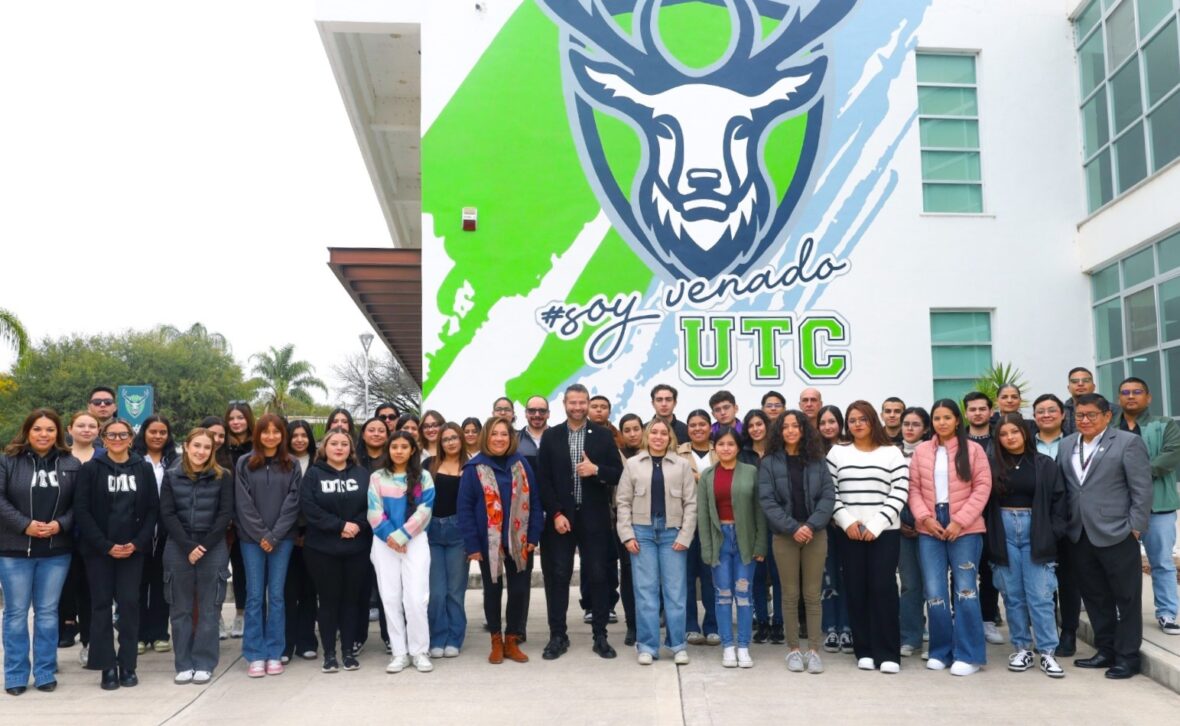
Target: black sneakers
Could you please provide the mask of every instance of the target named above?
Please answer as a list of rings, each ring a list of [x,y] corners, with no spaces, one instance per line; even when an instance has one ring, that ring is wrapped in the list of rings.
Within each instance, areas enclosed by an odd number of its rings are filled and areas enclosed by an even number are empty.
[[[352,654],[345,654],[342,659],[343,668],[347,671],[353,671],[359,669],[360,665],[358,659]]]
[[[555,660],[565,653],[569,647],[569,643],[568,636],[558,635],[552,635],[549,641],[542,651],[542,658],[546,660]]]
[[[594,637],[594,644],[592,650],[604,659],[612,659],[616,657],[617,653],[609,643],[606,635],[599,635]]]
[[[334,654],[326,654],[324,657],[322,667],[321,669],[323,673],[336,673],[339,669],[339,665]]]

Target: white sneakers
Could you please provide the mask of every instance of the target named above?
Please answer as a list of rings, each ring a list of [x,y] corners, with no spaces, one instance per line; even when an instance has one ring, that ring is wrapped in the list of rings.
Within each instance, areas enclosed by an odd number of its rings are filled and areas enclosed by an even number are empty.
[[[413,664],[417,671],[421,673],[430,673],[433,669],[433,665],[428,654],[418,654],[413,657]]]
[[[737,648],[737,657],[738,667],[743,668],[752,668],[754,664],[748,648]]]
[[[674,663],[677,665],[687,665],[691,661],[687,649],[683,649],[674,653]]]
[[[654,659],[651,653],[645,652],[639,652],[637,656],[637,661],[639,665],[645,666],[652,665]]]
[[[928,670],[939,671],[946,669],[946,665],[940,660],[933,658],[929,658],[926,663],[926,667]]]
[[[194,670],[185,670],[177,673],[173,682],[179,685],[188,684],[192,682],[194,678]]]
[[[881,663],[879,670],[883,673],[890,674],[895,674],[899,673],[900,669],[899,663],[892,661],[885,661]]]
[[[451,646],[446,646],[443,650],[443,658],[452,658],[457,657],[460,653],[459,647]]]
[[[443,658],[445,653],[444,648],[438,647],[430,649],[429,654],[431,658]]]
[[[1056,661],[1052,654],[1041,654],[1040,659],[1040,668],[1046,675],[1052,678],[1064,678],[1065,672]]]
[[[79,652],[79,661],[82,667],[86,668],[88,664],[88,660],[89,650],[88,646],[83,645]]]
[[[233,638],[242,638],[244,634],[244,615],[240,613],[235,616],[232,627],[230,631],[230,636]]]
[[[962,661],[956,661],[952,663],[950,670],[951,675],[958,676],[968,676],[980,671],[980,666],[979,665],[967,663]]]
[[[875,664],[872,658],[864,657],[857,660],[857,668],[863,670],[876,670]]]
[[[408,655],[399,655],[393,657],[385,669],[387,673],[393,674],[402,672],[409,664],[410,660]]]
[[[983,625],[985,640],[991,644],[1003,644],[1005,641],[1004,637],[994,622],[985,621]]]
[[[900,655],[903,657],[911,657],[915,651],[915,647],[905,644],[900,647]]]
[[[733,646],[728,646],[723,649],[722,665],[726,668],[734,668],[738,665],[736,653],[736,648]]]
[[[212,679],[212,673],[208,671],[196,670],[193,676],[192,683],[199,685],[203,685],[209,683]]]
[[[1009,656],[1008,663],[1008,670],[1016,672],[1022,672],[1028,670],[1033,664],[1034,658],[1033,653],[1025,649],[1020,649]]]

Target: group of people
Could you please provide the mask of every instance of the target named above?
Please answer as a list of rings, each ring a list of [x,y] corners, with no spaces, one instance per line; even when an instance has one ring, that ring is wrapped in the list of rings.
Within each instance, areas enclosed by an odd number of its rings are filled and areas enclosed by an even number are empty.
[[[281,674],[292,657],[321,658],[324,673],[358,669],[374,605],[393,673],[461,654],[467,631],[464,601],[471,560],[479,563],[490,662],[523,661],[534,558],[540,551],[549,635],[541,658],[556,660],[570,648],[567,615],[576,553],[580,559],[581,607],[599,657],[617,657],[606,632],[621,599],[628,644],[644,666],[668,651],[676,664],[689,663],[688,645],[720,645],[723,667],[753,667],[750,643],[785,643],[787,671],[823,673],[822,653],[853,653],[859,668],[896,674],[903,658],[922,652],[927,668],[967,676],[986,663],[986,642],[1000,643],[998,596],[1003,595],[1012,649],[1007,668],[1065,676],[1057,657],[1073,655],[1082,600],[1095,632],[1096,655],[1074,662],[1121,679],[1138,673],[1141,621],[1140,542],[1151,565],[1157,621],[1164,633],[1178,634],[1175,546],[1180,430],[1170,418],[1151,416],[1148,383],[1133,377],[1120,383],[1117,405],[1095,393],[1092,373],[1079,367],[1070,372],[1067,402],[1050,393],[1035,398],[1032,421],[1022,417],[1020,389],[1004,385],[993,402],[982,393],[935,401],[928,411],[890,396],[879,408],[861,399],[841,410],[808,387],[794,409],[774,390],[743,417],[732,393],[720,391],[679,421],[675,387],[655,385],[647,421],[631,412],[612,422],[610,400],[574,383],[562,394],[565,422],[551,427],[546,396],[525,401],[526,426],[516,429],[514,402],[497,398],[490,418],[450,422],[438,412],[402,413],[384,403],[358,428],[345,408],[333,411],[320,438],[308,422],[255,414],[242,400],[188,432],[178,447],[167,419],[152,415],[138,430],[115,416],[113,390],[99,386],[67,424],[51,409],[32,410],[0,460],[0,584],[4,593],[5,690],[11,695],[56,688],[57,649],[81,640],[83,665],[100,672],[102,689],[135,686],[138,654],[173,651],[177,684],[208,683],[218,662],[219,639],[240,637],[249,677]],[[228,629],[220,618],[232,572],[236,618]]]

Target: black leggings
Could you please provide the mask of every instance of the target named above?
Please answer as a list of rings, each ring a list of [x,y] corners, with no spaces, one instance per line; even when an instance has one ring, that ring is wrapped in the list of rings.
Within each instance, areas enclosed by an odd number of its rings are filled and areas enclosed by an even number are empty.
[[[345,555],[330,555],[304,547],[303,558],[319,597],[317,617],[324,655],[335,654],[338,633],[344,634],[353,633],[356,629],[355,618],[360,614],[356,605],[364,584],[368,582],[369,568],[369,557],[367,552]],[[342,646],[345,655],[351,653],[352,643],[346,641]]]
[[[525,635],[527,611],[527,599],[531,586],[531,575],[533,567],[533,555],[529,553],[524,571],[517,571],[515,563],[510,556],[504,555],[505,570],[498,582],[493,582],[486,558],[481,560],[479,564],[483,585],[483,601],[485,618],[492,633],[499,633],[503,629],[506,634],[520,636]],[[501,607],[503,593],[505,589],[505,579],[507,587],[506,627],[502,627]]]

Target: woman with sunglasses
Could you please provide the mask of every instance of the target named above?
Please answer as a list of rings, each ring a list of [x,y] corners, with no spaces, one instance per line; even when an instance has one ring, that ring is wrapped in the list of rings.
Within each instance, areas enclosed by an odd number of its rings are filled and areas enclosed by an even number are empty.
[[[102,671],[100,686],[106,691],[139,684],[136,672],[139,638],[139,594],[145,553],[149,552],[158,516],[159,502],[153,467],[131,449],[133,431],[129,422],[113,418],[103,426],[101,434],[106,450],[81,468],[75,500],[75,516],[81,535],[92,604],[89,661],[88,668]],[[118,654],[115,650],[112,605],[117,605],[119,616]]]

